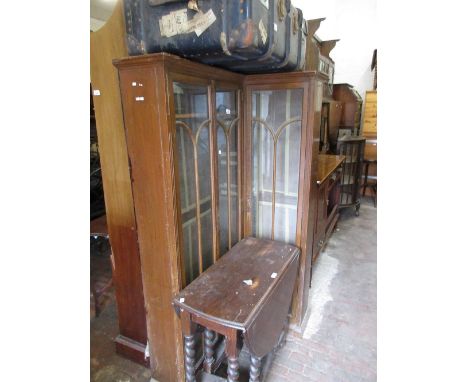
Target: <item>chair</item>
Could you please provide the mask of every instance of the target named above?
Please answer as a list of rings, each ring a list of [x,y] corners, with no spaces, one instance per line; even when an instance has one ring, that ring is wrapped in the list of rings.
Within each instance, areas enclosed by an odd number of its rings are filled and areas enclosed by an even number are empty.
[[[360,187],[364,152],[364,150],[366,139],[361,136],[345,136],[338,140],[337,149],[337,154],[345,156],[345,160],[342,165],[341,192],[339,208],[354,206],[356,216],[359,216],[360,202]]]
[[[374,160],[364,159],[364,182],[362,186],[363,190],[362,191],[362,196],[365,196],[367,187],[369,187],[373,192],[374,207],[378,206],[377,205],[377,176],[370,176],[370,180],[368,175],[369,171],[369,166],[373,164],[377,165],[377,161],[375,158]]]

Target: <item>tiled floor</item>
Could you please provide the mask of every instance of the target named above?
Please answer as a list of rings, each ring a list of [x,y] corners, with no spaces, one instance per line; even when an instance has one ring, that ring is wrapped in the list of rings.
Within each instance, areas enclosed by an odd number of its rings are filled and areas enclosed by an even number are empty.
[[[343,210],[338,226],[338,231],[333,234],[324,252],[320,254],[315,265],[309,304],[312,308],[303,337],[298,337],[290,332],[284,346],[277,354],[266,382],[367,382],[376,381],[376,221],[377,211],[371,199],[367,198],[363,203],[360,216],[355,218],[353,209]],[[116,317],[115,298],[111,300],[100,316],[91,321],[91,381],[96,382],[148,382],[150,378],[149,370],[115,354],[113,340],[118,331]]]
[[[308,320],[306,328],[302,337],[297,337],[290,333],[284,346],[277,354],[266,382],[365,382],[376,381],[376,360],[377,356],[376,341],[377,330],[376,303],[376,259],[376,223],[377,210],[373,206],[373,202],[367,198],[363,202],[360,216],[355,218],[353,209],[343,210],[338,226],[338,231],[333,234],[324,252],[319,255],[313,273],[312,288],[310,292],[309,303],[312,312]]]

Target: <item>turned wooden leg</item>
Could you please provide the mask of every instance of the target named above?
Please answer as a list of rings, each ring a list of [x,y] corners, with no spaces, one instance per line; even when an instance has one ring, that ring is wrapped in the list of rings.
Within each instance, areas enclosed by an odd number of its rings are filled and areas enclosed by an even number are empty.
[[[195,382],[195,353],[196,353],[195,348],[195,337],[192,333],[192,335],[188,335],[184,336],[184,344],[185,366],[186,382]]]
[[[228,382],[237,382],[239,379],[239,366],[238,355],[239,353],[237,340],[238,336],[237,330],[231,328],[227,334],[226,332],[226,350],[225,350],[228,360]]]
[[[239,363],[237,355],[236,357],[229,357],[228,360],[228,382],[237,382],[239,379]]]
[[[185,370],[185,378],[186,382],[196,382],[195,367],[196,362],[195,357],[196,353],[195,346],[195,324],[192,322],[190,314],[184,311],[181,311],[181,322],[182,330],[184,337],[184,348]]]
[[[212,367],[215,361],[214,356],[214,345],[215,335],[214,331],[210,330],[207,327],[204,331],[204,369],[207,373],[211,374],[212,372]]]
[[[261,358],[251,355],[250,364],[250,373],[249,382],[260,382],[260,378]]]

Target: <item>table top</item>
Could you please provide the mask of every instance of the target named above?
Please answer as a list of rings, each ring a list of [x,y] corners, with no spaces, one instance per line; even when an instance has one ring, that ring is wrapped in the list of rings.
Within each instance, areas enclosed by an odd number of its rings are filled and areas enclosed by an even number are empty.
[[[345,156],[336,155],[318,154],[318,170],[317,183],[322,184],[336,169],[345,159]]]
[[[203,273],[174,298],[173,303],[177,307],[221,325],[245,331],[253,322],[270,296],[281,283],[288,268],[299,255],[300,250],[295,246],[270,240],[249,237],[236,244],[233,248]]]

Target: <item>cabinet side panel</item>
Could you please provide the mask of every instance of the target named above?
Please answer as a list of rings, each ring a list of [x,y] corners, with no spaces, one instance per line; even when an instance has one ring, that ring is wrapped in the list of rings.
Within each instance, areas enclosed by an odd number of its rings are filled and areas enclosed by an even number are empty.
[[[168,112],[165,73],[161,63],[155,66],[137,67],[120,69],[120,81],[129,155],[131,168],[133,193],[137,223],[147,317],[147,324],[150,346],[152,371],[155,378],[162,381],[177,382],[183,380],[183,364],[179,321],[171,304],[173,296],[180,290],[178,234],[177,227],[175,181],[173,155],[173,139],[168,118]]]
[[[147,335],[140,261],[129,170],[117,71],[112,65],[112,59],[127,55],[122,4],[119,0],[110,19],[99,31],[90,34],[91,71],[92,89],[101,94],[93,96],[98,138],[108,227],[114,260],[113,279],[115,287],[120,335],[133,341],[139,342],[143,348],[146,344]],[[137,357],[130,357],[145,365],[144,352]]]
[[[314,79],[309,82],[308,96],[305,101],[308,112],[307,117],[307,133],[302,150],[305,157],[304,166],[301,170],[302,179],[300,185],[304,198],[301,202],[301,213],[298,219],[301,219],[301,232],[300,243],[301,253],[298,278],[295,293],[293,297],[292,318],[293,329],[300,331],[307,311],[308,305],[310,274],[317,209],[317,204],[318,190],[316,184],[317,180],[320,122],[321,118],[322,90],[323,85],[320,80]]]

